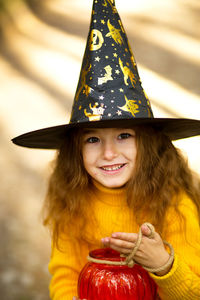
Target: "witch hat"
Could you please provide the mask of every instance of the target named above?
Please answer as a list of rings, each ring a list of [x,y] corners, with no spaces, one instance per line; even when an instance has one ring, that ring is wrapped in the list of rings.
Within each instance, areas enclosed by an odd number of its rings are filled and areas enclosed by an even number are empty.
[[[71,123],[42,129],[23,134],[11,140],[16,144],[26,147],[34,148],[53,149],[59,148],[68,132],[71,128],[79,128],[130,127],[141,125],[152,126],[162,131],[166,134],[173,140],[194,136],[200,134],[200,121],[190,119],[154,118],[149,100],[146,95],[142,87],[138,72],[136,63],[132,52],[123,26],[115,5],[115,0],[94,0],[93,5],[91,22],[79,80],[73,104],[70,122]]]

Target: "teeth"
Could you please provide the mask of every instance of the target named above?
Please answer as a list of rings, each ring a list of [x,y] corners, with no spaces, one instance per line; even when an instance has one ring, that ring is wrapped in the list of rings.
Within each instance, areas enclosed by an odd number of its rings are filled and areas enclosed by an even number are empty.
[[[112,171],[117,170],[123,167],[125,165],[118,165],[120,166],[110,167],[102,167],[102,169],[108,171]]]

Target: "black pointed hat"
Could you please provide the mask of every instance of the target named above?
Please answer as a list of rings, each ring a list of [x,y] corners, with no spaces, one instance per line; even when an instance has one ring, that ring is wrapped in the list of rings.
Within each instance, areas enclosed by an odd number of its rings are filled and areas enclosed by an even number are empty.
[[[15,144],[27,147],[33,148],[54,149],[59,148],[63,140],[71,128],[79,128],[130,127],[138,125],[145,125],[155,127],[167,134],[173,140],[194,136],[200,134],[200,120],[184,119],[154,118],[149,101],[142,87],[138,72],[136,63],[120,18],[115,6],[114,0],[94,0],[90,28],[78,84],[71,113],[70,123],[62,125],[41,129],[24,134],[12,139]]]

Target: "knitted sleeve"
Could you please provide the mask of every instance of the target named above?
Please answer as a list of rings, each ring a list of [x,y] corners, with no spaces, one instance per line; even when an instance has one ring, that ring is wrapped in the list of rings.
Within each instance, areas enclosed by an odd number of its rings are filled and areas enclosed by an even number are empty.
[[[78,278],[80,271],[86,263],[86,259],[88,252],[88,248],[85,244],[70,240],[71,239],[64,239],[59,241],[59,249],[55,246],[52,247],[52,252],[50,261],[49,266],[49,271],[52,276],[52,278],[49,289],[50,291],[50,298],[53,300],[72,300],[72,296],[77,296],[77,286]]]
[[[199,226],[197,210],[193,202],[188,197],[184,195],[179,207],[179,209],[185,219],[185,227],[178,216],[176,210],[172,208],[168,211],[166,222],[167,225],[166,238],[173,246],[175,251],[175,259],[172,268],[169,273],[164,276],[155,276],[154,274],[150,274],[157,284],[160,297],[163,300],[200,300],[200,226]]]

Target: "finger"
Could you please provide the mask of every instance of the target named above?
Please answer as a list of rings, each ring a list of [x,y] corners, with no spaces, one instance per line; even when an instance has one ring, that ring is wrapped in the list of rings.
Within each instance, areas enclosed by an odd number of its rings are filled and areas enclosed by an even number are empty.
[[[138,238],[138,234],[134,233],[128,233],[120,232],[116,232],[112,234],[111,237],[114,238],[127,241],[128,242],[134,243],[136,242]]]
[[[135,245],[135,244],[123,241],[110,238],[106,237],[107,238],[102,238],[101,240],[103,244],[107,247],[110,247],[120,252],[126,253],[126,254],[131,252],[133,248]]]
[[[122,249],[132,250],[134,248],[135,244],[136,243],[126,241],[124,240],[113,238],[111,238],[110,241],[110,245],[112,245]]]
[[[152,232],[151,230],[147,225],[143,224],[141,228],[141,231],[143,235],[148,237],[149,236],[153,233]]]
[[[108,246],[110,243],[110,238],[108,237],[104,237],[106,238],[102,238],[101,241],[103,244]]]
[[[110,244],[110,249],[111,247],[114,251],[115,250],[120,253],[125,254],[126,254],[126,255],[131,253],[131,250],[129,249],[123,248]]]

